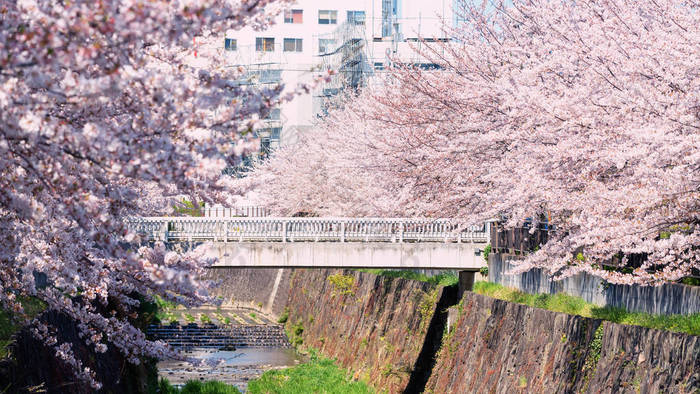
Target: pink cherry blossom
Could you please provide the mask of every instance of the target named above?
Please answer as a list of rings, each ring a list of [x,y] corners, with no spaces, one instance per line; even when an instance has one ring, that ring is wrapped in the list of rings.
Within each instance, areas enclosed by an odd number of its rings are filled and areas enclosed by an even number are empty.
[[[307,213],[325,215],[449,217],[468,224],[505,216],[507,227],[519,226],[527,217],[555,225],[551,240],[519,263],[518,272],[539,266],[558,279],[584,270],[614,283],[658,284],[679,279],[700,268],[700,56],[700,4],[696,1],[605,0],[601,1],[514,0],[482,3],[460,2],[464,23],[448,32],[455,39],[446,43],[424,43],[414,48],[429,61],[444,66],[440,71],[397,66],[355,96],[349,96],[295,146],[283,149],[240,184],[242,189],[253,188],[260,201],[277,214]],[[647,253],[649,257],[643,265],[627,273],[606,271],[601,265],[619,254]]]
[[[258,118],[281,99],[282,85],[255,90],[233,84],[240,71],[219,66],[216,50],[201,50],[194,62],[192,44],[214,40],[228,30],[250,26],[261,29],[269,25],[287,1],[253,0],[108,0],[98,1],[0,0],[0,259],[0,303],[22,320],[21,297],[35,297],[76,320],[86,343],[99,353],[112,345],[134,363],[142,357],[179,356],[163,343],[150,341],[126,319],[138,308],[137,293],[149,299],[155,295],[191,306],[209,300],[205,284],[195,279],[210,262],[197,252],[174,254],[161,245],[138,248],[138,237],[127,232],[123,219],[133,216],[161,214],[170,208],[170,196],[188,195],[195,201],[222,202],[229,194],[228,180],[221,180],[221,168],[237,160],[234,151],[251,138],[241,134],[252,118]],[[77,358],[69,345],[56,341],[55,328],[24,318],[23,323],[32,324],[32,332],[56,349],[56,355],[74,368],[77,375],[99,388],[96,375]],[[48,286],[36,287],[36,273],[46,274]]]

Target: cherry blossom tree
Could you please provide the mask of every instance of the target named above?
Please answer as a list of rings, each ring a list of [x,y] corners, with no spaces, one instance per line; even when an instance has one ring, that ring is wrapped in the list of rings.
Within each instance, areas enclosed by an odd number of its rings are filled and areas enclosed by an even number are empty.
[[[454,218],[466,224],[506,216],[506,227],[519,226],[528,217],[535,225],[545,219],[556,227],[547,243],[518,263],[517,272],[539,267],[559,279],[585,270],[612,283],[656,284],[677,280],[700,268],[700,57],[700,4],[696,1],[609,0],[601,1],[517,0],[460,4],[463,24],[449,31],[454,40],[447,43],[425,43],[414,48],[429,61],[443,66],[442,70],[421,70],[408,66],[394,68],[390,74],[345,103],[306,138],[317,144],[284,150],[256,172],[266,181],[257,189],[271,207],[287,213],[299,209],[323,214],[378,215],[386,213]],[[606,271],[602,265],[615,257],[646,253],[647,259],[631,271]]]
[[[222,169],[253,144],[247,131],[275,103],[286,98],[281,86],[252,90],[233,84],[239,70],[222,67],[204,51],[195,54],[193,44],[222,36],[225,30],[251,26],[264,29],[286,3],[273,4],[268,0],[122,0],[98,1],[0,0],[0,240],[0,303],[26,324],[32,324],[34,334],[56,349],[56,354],[75,369],[77,376],[99,387],[94,371],[86,368],[67,343],[57,343],[54,327],[27,319],[20,300],[33,296],[77,321],[86,343],[99,353],[113,345],[135,364],[143,357],[178,356],[163,343],[150,341],[128,320],[139,307],[139,297],[150,299],[155,295],[190,306],[209,300],[205,284],[196,279],[208,262],[197,253],[176,254],[161,245],[136,247],[142,242],[124,228],[125,217],[156,214],[168,207],[163,196],[186,194],[199,201],[222,201],[230,189],[228,179],[220,177]],[[37,276],[46,276],[46,285],[38,286]]]

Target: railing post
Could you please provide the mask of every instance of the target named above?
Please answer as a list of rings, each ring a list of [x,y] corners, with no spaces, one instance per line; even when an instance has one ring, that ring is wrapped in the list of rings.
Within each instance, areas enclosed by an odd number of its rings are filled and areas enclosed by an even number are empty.
[[[403,221],[399,221],[399,243],[403,243],[404,229],[404,223]]]
[[[168,236],[168,222],[167,220],[163,222],[161,231],[162,233],[162,238],[163,242],[167,242]]]
[[[283,243],[286,243],[287,235],[287,231],[288,221],[283,221],[282,223],[283,227],[283,231],[282,240]]]
[[[191,244],[193,239],[193,233],[195,233],[198,229],[198,223],[196,222],[190,222],[188,227],[190,228],[190,231],[187,232],[187,235],[189,243]]]
[[[345,242],[345,221],[343,220],[341,220],[340,225],[340,242]]]

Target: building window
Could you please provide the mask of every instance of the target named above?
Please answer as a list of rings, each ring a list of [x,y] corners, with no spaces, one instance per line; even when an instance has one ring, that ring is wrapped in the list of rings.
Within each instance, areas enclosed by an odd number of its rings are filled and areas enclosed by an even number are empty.
[[[337,22],[337,11],[335,10],[319,10],[319,14],[318,23],[321,24],[336,24]]]
[[[261,37],[257,37],[256,40],[256,51],[263,52],[270,51],[274,51],[274,38]]]
[[[261,70],[258,73],[258,81],[261,83],[277,83],[281,81],[281,70],[271,69]]]
[[[230,51],[236,51],[237,49],[237,40],[235,39],[229,38],[225,38],[225,50]]]
[[[381,4],[382,14],[382,37],[390,37],[393,33],[393,29],[392,25],[394,17],[397,17],[397,9],[396,0],[382,0]]]
[[[347,11],[347,21],[349,24],[358,25],[364,25],[365,23],[365,11]]]
[[[281,70],[264,70],[261,74],[260,80],[263,82],[270,83],[276,83],[281,81]]]
[[[330,53],[334,51],[336,47],[336,40],[334,39],[321,39],[323,38],[319,39],[319,54],[326,54]]]
[[[283,49],[284,52],[302,52],[302,39],[288,38],[284,38],[284,42]]]
[[[303,20],[303,10],[285,10],[284,15],[284,23],[302,24]]]
[[[271,128],[266,128],[257,130],[256,133],[257,137],[262,139],[266,138],[275,143],[279,144],[282,128],[280,127],[273,127]]]

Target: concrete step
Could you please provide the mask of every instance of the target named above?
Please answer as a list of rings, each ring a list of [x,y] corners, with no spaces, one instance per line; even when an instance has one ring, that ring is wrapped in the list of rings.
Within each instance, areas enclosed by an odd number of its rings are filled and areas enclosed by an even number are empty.
[[[291,347],[282,326],[276,325],[234,326],[216,326],[212,324],[199,325],[194,323],[183,326],[169,325],[170,326],[150,325],[147,330],[147,335],[155,340],[161,340],[173,346],[184,348],[202,347],[209,348],[238,347]]]

